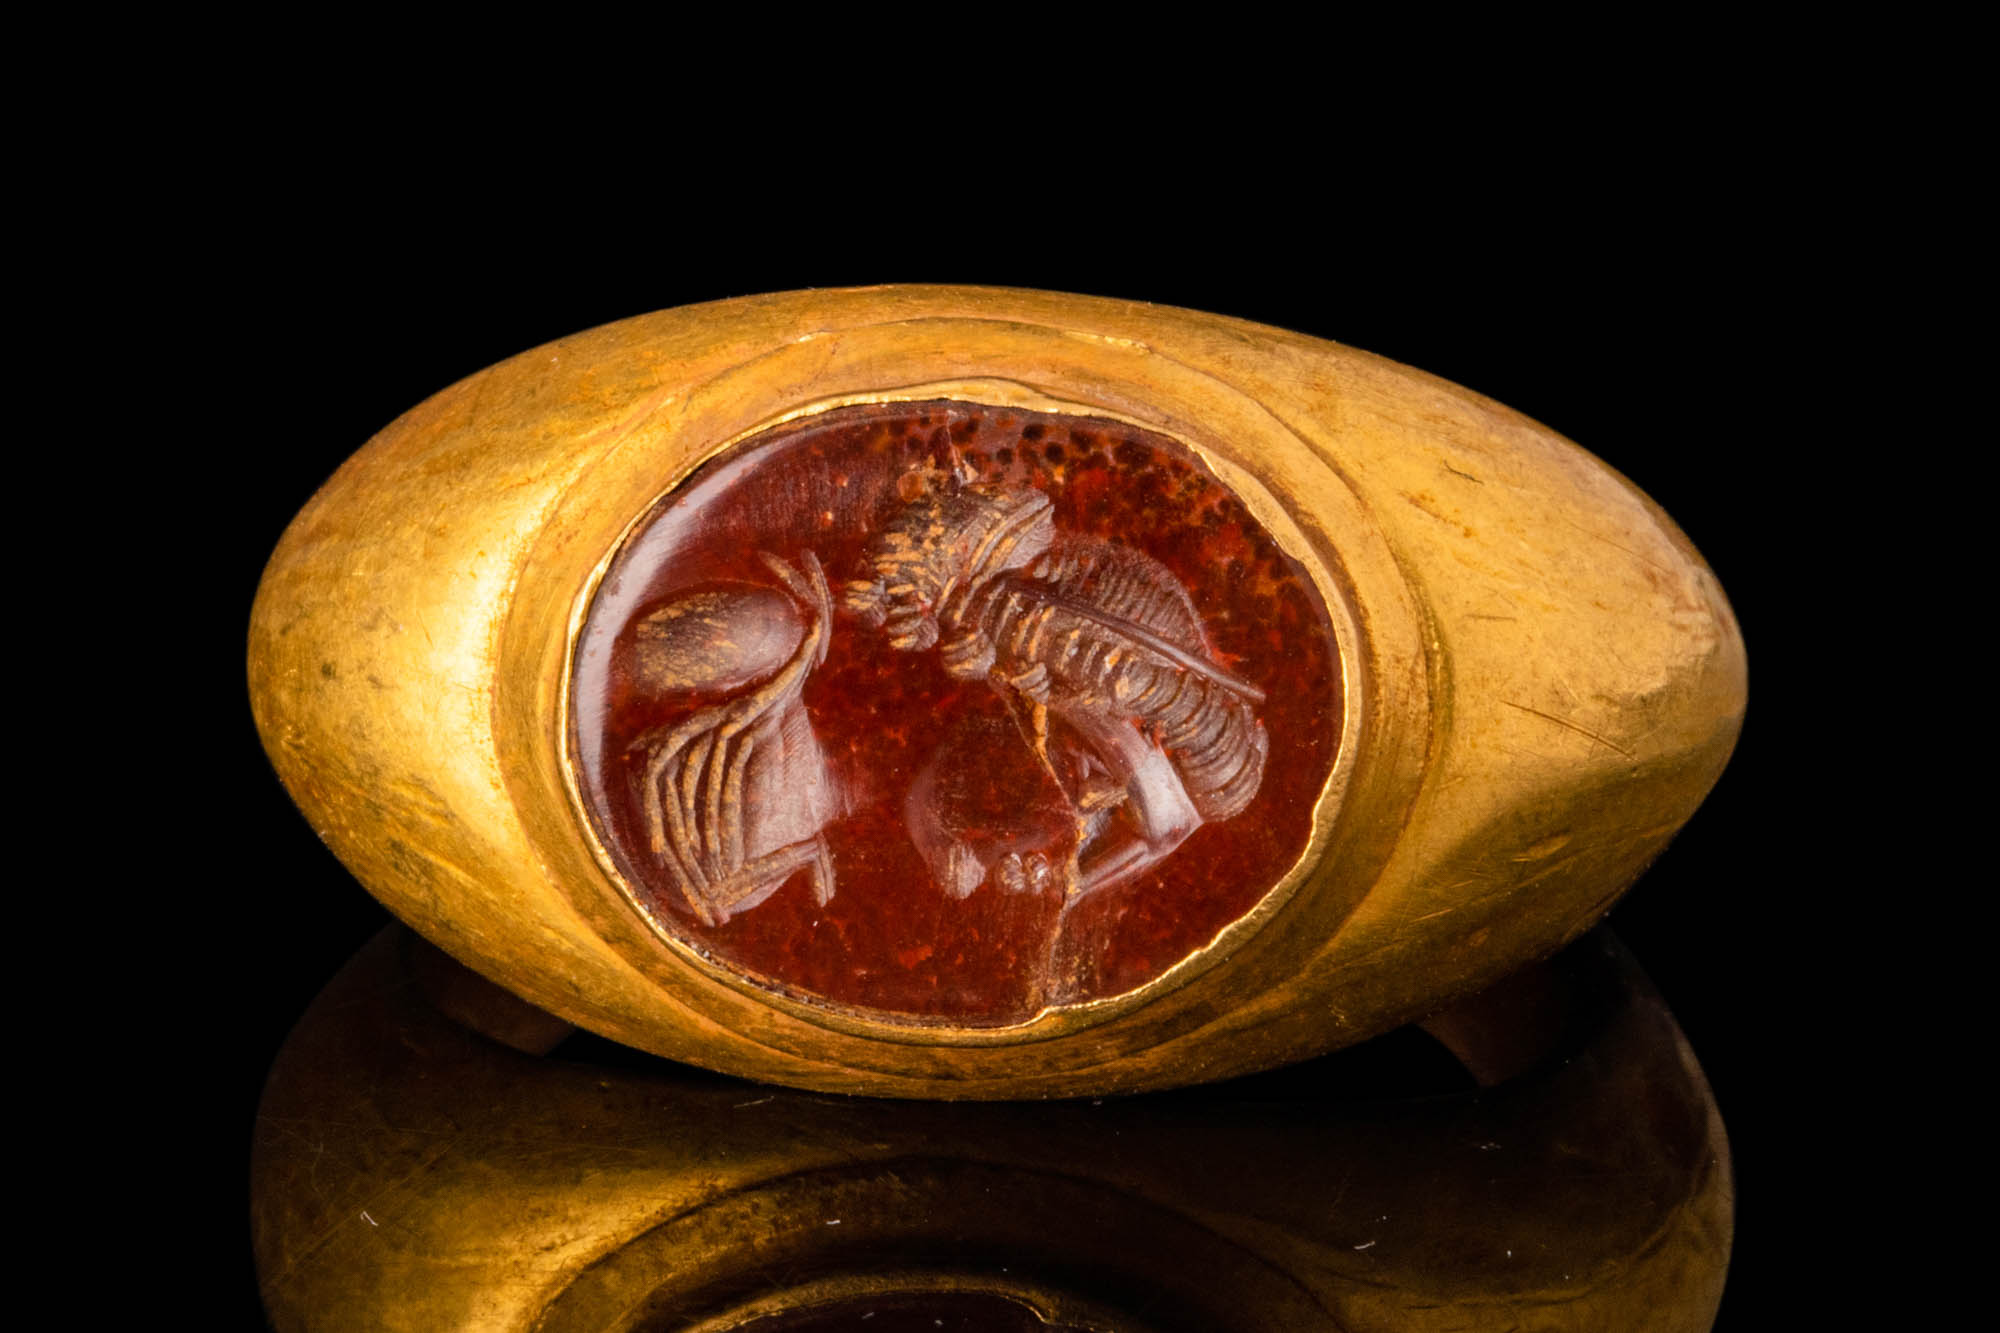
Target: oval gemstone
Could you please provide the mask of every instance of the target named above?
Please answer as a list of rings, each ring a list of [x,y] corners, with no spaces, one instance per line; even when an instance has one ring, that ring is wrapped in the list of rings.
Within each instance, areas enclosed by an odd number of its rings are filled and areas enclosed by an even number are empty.
[[[1197,453],[1172,438],[1113,420],[938,400],[839,408],[762,432],[705,464],[632,527],[585,616],[572,673],[573,755],[592,826],[636,905],[672,936],[752,982],[810,1001],[891,1019],[993,1026],[1133,991],[1199,951],[1258,905],[1306,850],[1343,726],[1337,643],[1319,590]]]

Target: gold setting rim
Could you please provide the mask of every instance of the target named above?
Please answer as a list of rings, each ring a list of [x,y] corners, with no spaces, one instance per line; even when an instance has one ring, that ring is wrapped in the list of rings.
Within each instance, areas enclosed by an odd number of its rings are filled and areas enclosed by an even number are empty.
[[[1086,1030],[1151,1003],[1224,962],[1277,916],[1321,864],[1354,774],[1370,694],[1361,647],[1363,624],[1344,580],[1336,577],[1281,503],[1249,468],[1170,427],[1111,407],[1055,396],[1013,376],[994,376],[930,381],[881,390],[824,396],[791,406],[690,455],[678,471],[625,525],[588,572],[566,616],[557,699],[558,764],[571,816],[598,868],[654,938],[665,944],[673,956],[738,994],[821,1028],[853,1036],[920,1046],[1012,1046],[1044,1041]],[[581,791],[572,702],[576,653],[588,614],[605,577],[636,532],[701,469],[749,440],[795,422],[849,407],[936,401],[1101,419],[1160,434],[1192,453],[1256,519],[1281,550],[1305,570],[1320,595],[1340,666],[1342,715],[1332,763],[1315,799],[1311,833],[1298,855],[1249,910],[1221,927],[1214,938],[1142,985],[1114,995],[1043,1007],[1019,1022],[974,1026],[840,1004],[736,968],[676,934],[627,879],[601,837]]]

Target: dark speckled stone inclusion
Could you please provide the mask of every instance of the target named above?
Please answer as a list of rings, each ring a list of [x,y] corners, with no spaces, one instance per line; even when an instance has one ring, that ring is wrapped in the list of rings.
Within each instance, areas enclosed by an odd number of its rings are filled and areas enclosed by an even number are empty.
[[[592,821],[642,905],[672,934],[741,975],[799,998],[911,1020],[989,1026],[1137,989],[1199,950],[1258,903],[1302,853],[1341,732],[1338,656],[1323,603],[1310,580],[1194,453],[1167,437],[1111,421],[951,401],[842,408],[770,430],[705,465],[634,528],[592,604],[578,648],[574,681],[575,755]]]

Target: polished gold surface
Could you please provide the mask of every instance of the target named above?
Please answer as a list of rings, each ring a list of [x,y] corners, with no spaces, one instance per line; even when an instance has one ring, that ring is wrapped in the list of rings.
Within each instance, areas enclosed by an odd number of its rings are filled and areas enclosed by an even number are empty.
[[[1443,1017],[1438,1027],[1493,1087],[1439,1085],[1436,1066],[1369,1058],[1370,1047],[1262,1080],[1141,1098],[1021,1105],[914,1104],[765,1088],[575,1040],[543,1056],[562,1030],[395,927],[368,946],[313,1004],[276,1063],[259,1114],[253,1172],[254,1224],[262,1293],[278,1330],[741,1330],[887,1327],[891,1312],[1018,1314],[1018,1322],[942,1325],[1206,1333],[1475,1333],[1479,1330],[1690,1333],[1710,1327],[1721,1292],[1733,1225],[1730,1157],[1711,1095],[1673,1020],[1615,942],[1599,937]]]
[[[519,356],[437,395],[392,424],[334,477],[287,531],[260,588],[251,631],[252,701],[269,753],[318,833],[389,908],[452,954],[540,1006],[617,1041],[733,1073],[826,1090],[957,1098],[1060,1096],[1174,1086],[1294,1061],[1419,1018],[1558,947],[1597,919],[1701,800],[1724,764],[1740,723],[1745,683],[1742,644],[1724,597],[1696,553],[1643,494],[1565,440],[1474,394],[1354,350],[1235,320],[1143,305],[1020,291],[918,287],[799,293],[690,307],[611,325]],[[1340,624],[1348,722],[1310,851],[1256,912],[1142,991],[998,1029],[900,1028],[758,992],[655,930],[619,886],[575,803],[566,737],[566,670],[580,617],[618,539],[662,492],[724,446],[774,422],[839,405],[949,395],[1093,414],[1147,425],[1194,448],[1315,576]]]

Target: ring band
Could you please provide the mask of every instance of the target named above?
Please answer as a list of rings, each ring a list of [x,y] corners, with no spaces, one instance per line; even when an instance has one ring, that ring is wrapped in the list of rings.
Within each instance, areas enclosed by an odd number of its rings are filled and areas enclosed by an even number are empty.
[[[895,1096],[1040,1097],[1163,1088],[1300,1060],[1419,1018],[1554,950],[1595,921],[1695,808],[1728,759],[1745,699],[1742,642],[1714,576],[1650,501],[1568,442],[1470,393],[1347,348],[1219,317],[1076,297],[982,289],[896,288],[765,297],[663,312],[525,353],[428,400],[372,440],[305,508],[273,555],[252,617],[251,696],[268,752],[314,826],[369,889],[428,939],[541,1008],[623,1043],[727,1072],[804,1087]]]

